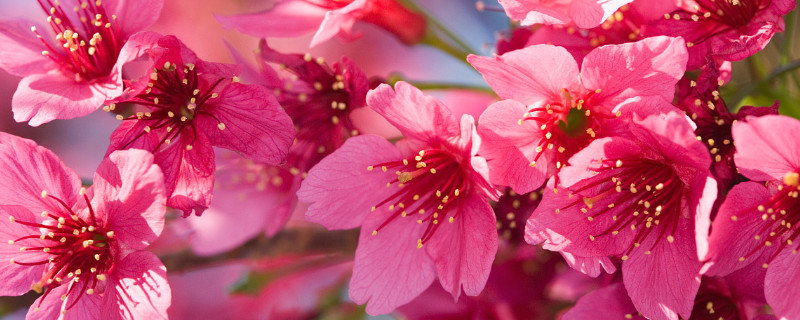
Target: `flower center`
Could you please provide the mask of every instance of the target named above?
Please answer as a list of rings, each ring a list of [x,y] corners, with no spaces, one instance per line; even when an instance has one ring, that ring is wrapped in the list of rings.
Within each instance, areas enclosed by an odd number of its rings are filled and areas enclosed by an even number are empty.
[[[670,166],[658,161],[638,158],[639,159],[616,159],[602,160],[599,167],[594,170],[597,174],[572,186],[569,190],[576,194],[580,194],[589,190],[598,190],[595,196],[584,197],[569,206],[584,204],[580,211],[587,215],[587,220],[591,222],[602,219],[611,220],[606,230],[596,235],[588,235],[591,241],[602,236],[615,236],[622,232],[633,232],[633,246],[621,257],[624,261],[633,248],[638,247],[652,234],[658,237],[644,254],[649,254],[658,242],[665,238],[670,243],[675,240],[674,236],[681,214],[681,206],[684,184]]]
[[[225,79],[221,78],[212,84],[207,83],[200,78],[197,70],[193,64],[186,64],[182,67],[167,61],[161,69],[153,69],[146,90],[129,100],[117,103],[132,103],[149,107],[150,112],[138,112],[126,118],[120,115],[116,118],[120,120],[133,120],[146,121],[150,124],[133,139],[121,148],[126,148],[141,136],[155,132],[162,136],[159,144],[151,151],[156,152],[162,145],[168,145],[186,129],[196,133],[196,129],[193,120],[199,115],[204,115],[217,119],[219,130],[225,130],[225,124],[203,108],[204,104],[210,100],[220,96],[212,91]],[[115,110],[115,103],[104,107],[105,112]],[[192,146],[188,143],[187,150],[191,150]]]
[[[767,263],[761,265],[766,269],[769,263],[785,248],[793,244],[800,235],[800,228],[797,227],[800,222],[800,212],[797,211],[800,206],[800,173],[796,172],[789,172],[783,179],[782,183],[778,188],[778,192],[766,201],[755,208],[760,214],[763,223],[758,233],[755,235],[753,240],[763,243],[763,247],[771,247],[775,245],[779,247],[770,258]],[[752,251],[745,256],[739,258],[739,261],[744,261],[746,257],[751,256],[759,251],[760,247],[755,247]],[[730,216],[733,221],[737,220],[738,216]],[[753,212],[752,209],[747,212]],[[795,248],[793,252],[797,252]]]
[[[707,21],[713,23],[708,30],[694,39],[687,42],[687,46],[692,46],[703,42],[713,36],[747,25],[753,18],[757,11],[765,9],[768,5],[769,1],[755,0],[696,0],[697,5],[691,11],[683,10],[677,10],[670,14],[665,14],[665,19],[684,20],[691,20],[695,22],[704,23]]]
[[[107,76],[115,64],[123,43],[119,33],[119,26],[116,20],[116,16],[107,15],[99,0],[84,2],[72,9],[73,13],[69,13],[61,7],[58,0],[38,0],[39,5],[48,15],[47,21],[55,34],[56,46],[52,45],[42,37],[34,25],[31,29],[44,45],[46,50],[42,51],[42,54],[58,64],[63,70],[73,74],[76,81],[89,81]]]
[[[517,123],[521,125],[526,121],[533,121],[544,134],[540,139],[536,148],[536,155],[530,166],[535,167],[538,160],[545,152],[551,153],[552,161],[559,170],[572,155],[586,146],[596,137],[603,120],[613,118],[620,115],[606,114],[586,103],[595,93],[599,93],[600,89],[590,92],[583,98],[573,99],[571,93],[566,89],[562,89],[563,96],[562,101],[547,104],[543,107],[531,107]]]
[[[115,260],[111,254],[111,247],[115,244],[114,232],[100,225],[96,218],[88,196],[80,189],[88,208],[89,216],[88,221],[80,217],[62,200],[43,191],[42,196],[57,202],[65,210],[58,213],[42,212],[43,221],[23,221],[10,217],[10,222],[41,229],[41,233],[25,236],[7,241],[9,244],[22,243],[30,243],[30,246],[20,247],[21,252],[19,257],[12,259],[12,263],[25,266],[46,265],[46,270],[41,279],[32,285],[33,290],[40,293],[45,290],[45,296],[53,289],[62,285],[69,285],[68,292],[61,297],[62,302],[69,296],[75,297],[64,310],[71,308],[85,294],[94,294],[96,289],[104,290],[104,282],[107,274],[113,266]],[[41,251],[48,257],[43,260],[31,260],[24,255],[29,254],[41,259]]]
[[[372,208],[373,212],[376,208],[389,204],[388,209],[395,212],[378,227],[372,234],[376,235],[380,230],[398,217],[404,218],[409,216],[418,215],[417,224],[427,223],[427,227],[417,242],[417,247],[421,248],[433,235],[438,229],[441,221],[446,220],[450,223],[454,222],[460,212],[461,202],[458,197],[463,193],[469,192],[470,185],[463,169],[457,160],[448,152],[438,149],[421,150],[416,156],[396,161],[378,164],[367,167],[368,172],[379,168],[383,173],[393,169],[397,176],[396,180],[387,183],[387,188],[398,188],[398,190]]]

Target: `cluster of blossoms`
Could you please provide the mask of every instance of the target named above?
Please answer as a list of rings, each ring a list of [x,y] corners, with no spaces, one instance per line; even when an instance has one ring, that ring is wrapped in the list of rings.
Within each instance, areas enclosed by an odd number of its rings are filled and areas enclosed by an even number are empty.
[[[800,319],[800,191],[800,121],[783,114],[787,100],[767,106],[744,106],[724,101],[735,61],[751,59],[787,27],[784,18],[797,4],[792,0],[500,0],[495,4],[478,3],[475,12],[512,21],[492,50],[474,51],[424,7],[411,0],[280,0],[264,11],[214,15],[215,25],[260,38],[257,47],[243,49],[227,44],[234,64],[204,61],[176,35],[162,35],[154,25],[170,0],[36,0],[47,25],[24,19],[0,21],[0,68],[21,79],[10,103],[13,119],[33,127],[104,112],[118,121],[92,179],[82,179],[51,151],[31,140],[0,131],[0,234],[8,244],[0,244],[0,295],[39,294],[24,316],[29,319],[140,319],[185,318],[276,319],[395,314],[411,319],[449,318],[494,319]],[[364,35],[358,27],[377,33],[396,46],[430,46],[469,66],[489,87],[405,81],[399,74],[370,74],[355,56],[330,62],[309,53],[282,53],[270,38],[293,38],[313,33],[308,48],[338,42],[345,47]],[[486,99],[440,99],[427,88],[479,91]],[[784,64],[767,77],[775,78],[799,67],[786,36],[782,49]],[[465,112],[467,101],[480,106]],[[368,53],[361,60],[381,59]]]

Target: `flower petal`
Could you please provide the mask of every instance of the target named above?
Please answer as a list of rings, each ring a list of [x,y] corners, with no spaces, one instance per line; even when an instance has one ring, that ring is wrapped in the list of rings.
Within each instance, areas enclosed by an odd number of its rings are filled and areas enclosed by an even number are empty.
[[[380,137],[372,135],[355,136],[345,141],[344,145],[325,158],[312,168],[296,194],[300,201],[312,203],[306,213],[306,219],[313,222],[319,223],[330,229],[347,229],[359,226],[367,214],[371,212],[371,207],[376,205],[385,199],[390,193],[385,192],[387,182],[398,179],[393,172],[383,173],[378,165],[385,162],[400,160],[401,156],[399,152],[391,143]],[[367,166],[376,166],[372,172],[368,171]]]
[[[14,296],[21,295],[31,290],[31,285],[40,280],[44,271],[44,265],[25,266],[14,263],[10,263],[11,259],[20,262],[33,262],[46,261],[49,255],[42,252],[20,251],[24,247],[32,247],[41,242],[44,247],[44,240],[35,239],[28,239],[11,243],[0,243],[0,276],[0,280],[3,284],[0,288],[0,296]],[[36,222],[36,216],[23,206],[0,206],[0,242],[14,241],[24,236],[42,234],[37,228],[23,225],[18,223],[10,222],[11,217],[19,221]]]
[[[14,113],[14,119],[18,122],[26,122],[32,126],[38,126],[56,119],[70,119],[86,115],[98,109],[108,97],[116,92],[121,93],[121,87],[117,87],[112,84],[102,83],[80,83],[64,75],[57,70],[53,70],[45,74],[33,74],[22,79],[12,99],[12,109]]]
[[[154,162],[153,155],[144,150],[126,150],[114,151],[102,161],[95,174],[92,189],[95,196],[92,204],[100,219],[105,222],[105,227],[113,230],[117,239],[133,249],[142,249],[146,247],[159,236],[164,226],[164,220],[166,197],[162,171]]]
[[[787,173],[796,172],[800,167],[800,142],[795,135],[785,133],[790,132],[800,132],[800,122],[795,119],[778,115],[766,115],[761,117],[749,117],[744,121],[737,121],[732,128],[732,133],[736,147],[734,160],[741,173],[748,178],[755,181],[782,180]]]
[[[639,320],[645,318],[638,315],[638,312],[631,301],[625,288],[622,283],[615,283],[589,293],[579,299],[576,304],[561,317],[562,320],[575,320],[592,319],[602,314],[604,319],[635,319]]]
[[[164,0],[139,0],[135,1],[117,0],[104,0],[103,5],[109,7],[109,13],[116,15],[115,21],[118,21],[121,35],[127,37],[135,33],[146,29],[154,24],[158,19],[164,5]]]
[[[800,294],[800,288],[795,284],[800,283],[800,254],[797,254],[797,245],[783,249],[774,259],[767,270],[765,281],[765,296],[769,305],[774,311],[775,315],[782,319],[795,319],[800,318],[800,306],[794,298]]]
[[[218,15],[213,16],[226,29],[235,29],[240,32],[250,35],[260,37],[295,37],[312,32],[318,28],[323,20],[328,10],[303,1],[297,1],[285,0],[277,3],[269,10],[257,13],[228,16]]]
[[[41,53],[45,48],[41,42],[31,30],[31,26],[36,26],[39,32],[47,33],[47,30],[26,19],[17,19],[15,20],[0,20],[0,43],[4,43],[0,48],[0,56],[4,57],[0,61],[0,68],[14,75],[22,77],[39,73],[46,73],[50,70],[57,68],[56,64]]]
[[[171,290],[166,277],[166,269],[158,258],[154,254],[144,251],[138,251],[127,256],[117,263],[112,277],[109,277],[109,283],[115,283],[113,288],[116,292],[116,299],[112,300],[113,305],[105,304],[105,310],[120,310],[122,317],[127,320],[138,319],[167,319],[167,313],[171,300]],[[106,294],[111,295],[112,291]]]

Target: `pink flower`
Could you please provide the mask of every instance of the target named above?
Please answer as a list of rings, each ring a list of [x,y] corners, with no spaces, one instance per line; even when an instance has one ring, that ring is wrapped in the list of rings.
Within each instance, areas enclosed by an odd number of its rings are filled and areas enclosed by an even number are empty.
[[[114,152],[99,165],[91,188],[83,189],[77,175],[63,164],[52,152],[28,140],[0,132],[0,162],[5,169],[0,172],[0,222],[0,233],[7,243],[0,252],[5,262],[0,268],[3,286],[0,295],[20,295],[32,289],[43,294],[31,307],[27,319],[54,319],[65,314],[69,318],[101,318],[120,319],[165,318],[170,302],[170,288],[166,281],[166,270],[155,255],[142,250],[158,237],[164,225],[165,202],[163,176],[149,153],[139,150]]]
[[[526,239],[533,244],[544,243],[544,249],[566,252],[579,257],[604,258],[608,256],[621,257],[623,280],[634,304],[644,316],[654,319],[677,319],[678,315],[685,319],[689,317],[693,299],[700,282],[701,259],[706,255],[710,211],[716,197],[716,184],[709,171],[711,161],[705,148],[696,138],[688,121],[676,112],[664,116],[652,115],[630,126],[630,134],[623,137],[610,137],[596,140],[570,159],[570,165],[559,174],[563,188],[548,191],[527,224]]]
[[[641,115],[673,109],[669,102],[673,99],[675,83],[683,76],[686,54],[683,43],[680,38],[654,37],[633,43],[600,47],[588,54],[580,67],[564,48],[547,45],[537,45],[514,51],[493,58],[472,56],[467,59],[484,77],[489,84],[502,99],[509,99],[491,105],[480,117],[479,133],[485,142],[480,153],[488,159],[493,183],[511,186],[517,193],[525,193],[535,189],[567,163],[568,158],[597,138],[613,135],[624,119],[637,112]]]
[[[355,38],[360,35],[352,30],[355,22],[362,21],[372,24],[392,33],[401,41],[406,44],[415,44],[421,41],[426,31],[426,21],[423,16],[406,8],[395,0],[282,0],[266,11],[256,13],[231,16],[216,16],[217,20],[227,29],[235,29],[243,33],[259,37],[295,37],[317,30],[309,47],[313,47],[328,40],[338,34],[350,38]]]
[[[475,155],[481,142],[475,132],[472,116],[464,115],[460,124],[444,105],[405,82],[398,82],[394,89],[384,84],[368,93],[367,104],[396,126],[406,137],[394,146],[384,139],[371,134],[349,138],[343,146],[312,168],[297,194],[300,200],[311,204],[306,214],[307,220],[320,223],[330,229],[344,229],[362,226],[350,286],[350,296],[358,304],[368,303],[366,309],[369,314],[387,313],[415,298],[431,284],[437,273],[443,287],[457,299],[463,291],[472,296],[480,293],[487,279],[497,246],[496,222],[487,198],[497,199],[499,193],[487,181],[488,170],[484,159]]]
[[[764,290],[767,301],[779,317],[791,319],[800,317],[800,306],[791,298],[800,293],[794,284],[800,281],[800,261],[797,256],[799,215],[797,198],[800,173],[800,140],[790,133],[800,131],[800,122],[788,117],[776,115],[766,115],[758,118],[751,117],[733,124],[733,139],[737,149],[734,158],[740,172],[754,182],[745,182],[734,186],[723,203],[715,220],[710,238],[709,259],[706,273],[710,275],[725,275],[754,263],[767,269]],[[767,181],[767,187],[760,181]]]
[[[775,32],[781,32],[785,29],[782,17],[797,6],[795,0],[738,0],[734,1],[694,0],[685,0],[678,10],[664,16],[663,20],[649,24],[644,31],[645,36],[663,35],[684,37],[689,53],[688,69],[695,69],[704,65],[707,55],[721,61],[738,61],[750,56],[763,49],[769,42]]]
[[[497,0],[503,7],[507,15],[513,20],[520,21],[522,25],[542,24],[549,25],[565,24],[573,22],[580,28],[592,28],[598,26],[611,15],[620,7],[632,1],[633,0],[558,0],[554,1],[544,0]]]
[[[32,127],[57,119],[69,119],[86,115],[99,108],[105,100],[113,98],[122,93],[122,66],[140,56],[144,47],[153,36],[149,33],[135,33],[148,27],[156,21],[163,5],[163,0],[130,1],[108,0],[102,2],[69,0],[56,1],[48,0],[38,0],[39,5],[48,15],[49,28],[54,35],[54,42],[50,32],[39,33],[43,28],[28,20],[0,21],[0,53],[3,57],[0,67],[12,74],[23,77],[12,100],[14,119],[19,122],[28,121]]]
[[[164,172],[168,197],[167,205],[183,211],[185,216],[194,211],[198,215],[209,206],[213,187],[215,167],[213,145],[233,150],[252,160],[274,165],[283,162],[294,136],[294,129],[290,119],[280,107],[274,97],[263,86],[239,84],[236,66],[202,61],[174,36],[166,36],[158,40],[156,47],[148,51],[153,64],[148,75],[128,87],[123,95],[103,108],[107,111],[113,111],[118,103],[133,103],[144,109],[128,117],[116,116],[124,122],[112,135],[108,153],[117,150],[133,148],[145,149],[154,153],[156,162]]]
[[[350,117],[351,112],[366,105],[366,95],[369,88],[366,76],[352,61],[346,58],[329,66],[323,60],[300,54],[282,54],[270,48],[262,40],[258,55],[259,70],[245,67],[243,78],[265,87],[276,95],[279,102],[292,119],[298,130],[295,142],[289,149],[286,164],[278,166],[270,165],[241,158],[232,152],[217,152],[216,194],[203,218],[187,221],[194,229],[191,238],[191,245],[195,252],[202,255],[215,254],[234,248],[258,234],[263,233],[272,236],[282,229],[296,205],[295,193],[307,171],[327,155],[340,147],[346,138],[359,134]],[[234,52],[235,58],[239,61],[245,60]]]

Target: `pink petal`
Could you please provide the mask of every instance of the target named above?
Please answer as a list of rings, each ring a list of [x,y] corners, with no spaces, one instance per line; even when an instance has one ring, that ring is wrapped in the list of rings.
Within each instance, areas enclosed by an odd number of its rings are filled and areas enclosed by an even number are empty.
[[[117,239],[133,249],[142,249],[146,247],[159,236],[164,226],[164,219],[166,198],[165,194],[164,179],[162,172],[154,162],[153,155],[143,150],[133,149],[113,152],[101,162],[94,177],[94,183],[92,187],[95,197],[92,204],[100,220],[105,221],[105,227],[112,229]]]
[[[597,318],[599,314],[605,319],[646,319],[641,317],[631,301],[622,283],[615,283],[596,290],[580,298],[574,306],[561,317],[562,320],[577,320],[592,319]]]
[[[569,8],[568,13],[574,23],[580,28],[588,29],[596,27],[602,23],[622,6],[628,3],[632,2],[632,0],[573,0]]]
[[[676,83],[684,74],[687,58],[685,44],[682,38],[675,38],[660,36],[645,39],[637,42],[618,45],[609,45],[598,48],[587,54],[581,67],[581,79],[585,88],[592,90],[601,89],[601,92],[592,97],[609,105],[616,105],[631,97],[638,96],[656,96],[661,97],[668,101],[672,101]]]
[[[135,60],[145,55],[147,51],[156,46],[158,41],[162,36],[159,33],[143,31],[135,34],[129,37],[121,49],[114,68],[115,72],[121,74],[122,72],[122,67],[126,64]],[[109,97],[112,99],[117,97]]]
[[[736,149],[734,160],[741,173],[748,178],[756,181],[781,180],[788,172],[796,172],[800,167],[800,142],[795,135],[785,133],[790,132],[800,132],[800,121],[785,116],[773,115],[767,115],[760,117],[750,117],[743,121],[737,121],[732,128],[732,132]]]
[[[68,292],[70,285],[77,286],[76,291],[81,289],[82,284],[78,283],[70,283],[55,288],[45,297],[39,297],[31,306],[28,312],[26,319],[31,320],[50,320],[54,319],[65,320],[89,320],[100,319],[119,320],[123,319],[118,312],[114,312],[115,309],[110,309],[109,312],[104,310],[104,305],[114,300],[113,294],[108,294],[104,295],[96,294],[91,295],[83,294],[73,307],[69,308],[62,316],[61,312],[73,303],[74,299],[78,297],[77,291],[68,295],[66,300],[61,301],[60,297]]]
[[[453,298],[457,301],[462,289],[468,296],[477,296],[483,289],[488,278],[497,248],[497,238],[496,219],[493,211],[487,200],[475,195],[468,197],[459,207],[460,209],[452,224],[443,222],[431,240],[425,246],[429,255],[433,259],[440,282],[443,288],[452,294]]]
[[[103,2],[103,6],[109,7],[109,13],[116,15],[116,19],[119,23],[120,28],[120,32],[123,37],[127,37],[135,33],[146,29],[154,24],[158,20],[164,4],[164,0],[139,0],[135,1],[123,0],[107,0]]]
[[[328,10],[303,1],[291,0],[285,0],[276,3],[274,7],[266,11],[258,13],[229,16],[215,15],[215,19],[226,29],[235,29],[240,32],[250,35],[260,37],[295,37],[312,32],[318,28],[323,20]]]
[[[480,154],[487,159],[489,167],[491,180],[494,184],[511,186],[515,192],[522,194],[532,191],[541,186],[545,179],[549,165],[548,157],[544,154],[538,159],[535,167],[530,166],[537,153],[535,149],[543,135],[541,130],[531,121],[526,121],[519,125],[518,121],[527,110],[524,105],[513,100],[506,100],[491,104],[479,119],[478,131],[483,141]]]
[[[564,48],[550,45],[534,45],[525,48],[513,51],[491,58],[471,55],[467,58],[468,62],[480,72],[486,81],[499,96],[504,99],[513,99],[527,105],[542,101],[560,101],[562,88],[572,88],[579,78],[578,66],[573,57]]]
[[[15,20],[0,20],[0,43],[4,43],[0,48],[0,56],[4,57],[0,61],[0,68],[16,76],[24,77],[33,74],[44,73],[57,68],[56,64],[42,54],[45,47],[30,29],[37,24],[25,19],[17,19]],[[46,36],[48,31],[44,28],[37,26],[39,32]]]
[[[121,88],[108,83],[79,83],[55,70],[45,74],[33,74],[22,79],[12,99],[12,109],[14,113],[14,119],[18,122],[27,122],[32,126],[38,126],[56,119],[70,119],[86,115],[98,109],[108,97],[116,92],[121,93]]]
[[[46,211],[55,213],[66,210],[54,200],[41,197],[42,191],[47,191],[47,194],[58,198],[69,204],[74,204],[78,202],[78,193],[81,186],[81,182],[78,176],[61,162],[56,155],[46,148],[37,145],[34,141],[17,137],[9,134],[0,132],[0,168],[4,168],[0,172],[0,204],[7,205],[20,205],[37,214]]]
[[[300,319],[307,315],[312,315],[319,311],[319,303],[324,303],[325,296],[332,290],[336,290],[338,284],[342,283],[348,276],[353,266],[351,261],[329,265],[324,264],[303,270],[299,270],[270,282],[258,296],[254,307],[249,308],[257,310],[258,314],[268,319]]]
[[[256,161],[274,165],[284,162],[289,147],[293,142],[295,130],[291,120],[284,110],[279,105],[274,96],[261,86],[236,83],[230,83],[219,90],[219,96],[205,105],[203,113],[207,112],[214,117],[201,114],[196,120],[198,130],[206,134],[213,145],[230,149],[242,153],[244,157]]]
[[[571,19],[567,14],[568,4],[563,1],[555,2],[547,5],[546,1],[505,0],[498,0],[508,16],[515,20],[520,20],[522,25],[545,24],[550,25],[570,23]],[[540,2],[545,2],[544,4],[540,4]]]
[[[697,256],[697,251],[694,239],[694,231],[688,219],[682,218],[677,227],[674,243],[651,235],[631,254],[629,259],[623,262],[622,267],[623,281],[630,297],[639,312],[646,317],[655,320],[668,319],[677,320],[679,315],[684,319],[689,319],[694,303],[694,298],[700,286],[700,270],[702,265]],[[651,254],[645,254],[646,248],[650,248]],[[653,240],[657,242],[653,247]]]
[[[796,298],[800,293],[800,289],[797,285],[800,281],[800,254],[797,254],[797,245],[791,247],[787,247],[782,250],[769,265],[766,274],[764,289],[765,289],[765,296],[769,305],[774,311],[775,315],[782,319],[795,319],[800,318],[800,304],[797,303]]]
[[[361,229],[349,291],[353,301],[359,304],[367,303],[366,312],[371,315],[385,314],[393,311],[399,306],[409,302],[418,296],[429,287],[435,277],[434,263],[425,251],[417,247],[417,240],[428,225],[419,224],[412,218],[397,218],[389,223],[374,235],[371,234],[395,212],[385,211],[377,211],[366,218]]]
[[[399,129],[412,145],[420,144],[426,146],[440,140],[445,137],[459,136],[460,131],[458,122],[447,107],[435,98],[427,95],[415,87],[403,81],[399,81],[395,85],[394,91],[389,85],[383,84],[367,93],[367,103],[374,110],[383,116],[393,125]]]
[[[236,319],[237,314],[248,314],[253,315],[253,310],[247,308],[247,304],[256,297],[251,296],[233,295],[230,291],[249,271],[249,264],[241,262],[218,264],[184,273],[173,273],[169,275],[169,282],[172,289],[172,300],[168,312],[171,319]],[[205,214],[197,218],[204,218]]]
[[[166,269],[158,258],[154,254],[144,251],[138,251],[127,256],[116,264],[116,268],[109,278],[109,284],[114,283],[113,289],[116,293],[116,299],[110,304],[104,305],[105,310],[120,310],[123,319],[129,320],[136,319],[167,319],[167,313],[171,300],[171,290],[166,278]],[[110,295],[113,292],[106,292]]]
[[[356,0],[342,8],[326,12],[324,17],[316,33],[311,41],[310,47],[314,47],[319,44],[326,41],[338,34],[342,33],[348,35],[352,33],[352,28],[357,19],[359,18],[368,0]]]
[[[371,207],[376,205],[390,195],[387,190],[386,183],[397,179],[394,172],[380,173],[381,168],[377,165],[372,171],[368,171],[366,167],[390,161],[396,161],[402,158],[399,152],[391,143],[380,137],[372,135],[361,135],[346,140],[343,146],[325,158],[312,168],[296,194],[300,201],[311,203],[306,213],[306,219],[313,222],[319,223],[330,229],[347,229],[359,226],[367,214],[371,212]]]
[[[21,248],[34,246],[38,241],[34,238],[12,243],[0,243],[0,280],[3,284],[0,288],[0,296],[16,296],[24,294],[31,290],[31,285],[40,280],[44,271],[44,265],[32,266],[24,266],[10,262],[11,258],[19,262],[35,262],[47,260],[49,255],[41,252],[26,252],[22,253]],[[24,236],[42,234],[37,228],[10,222],[10,216],[19,221],[36,222],[36,216],[23,206],[0,206],[0,241],[5,242],[16,240]],[[41,241],[44,247],[45,242]]]
[[[564,257],[566,263],[572,268],[591,277],[597,277],[604,271],[609,274],[614,274],[616,271],[616,267],[608,257],[585,257],[577,256],[567,252],[563,251],[559,253]]]
[[[263,232],[265,222],[272,217],[265,212],[263,207],[244,206],[232,211],[221,211],[214,208],[215,202],[224,197],[216,189],[217,193],[211,203],[211,207],[203,212],[201,217],[193,217],[185,220],[191,226],[190,245],[195,253],[201,256],[208,256],[224,252],[235,248]],[[264,200],[257,202],[261,204]]]
[[[762,184],[754,182],[744,182],[733,187],[720,207],[713,224],[709,242],[708,263],[705,267],[705,274],[710,276],[719,275],[726,275],[758,260],[760,256],[769,255],[772,251],[765,248],[762,241],[753,239],[759,234],[764,225],[760,213],[755,209],[758,205],[763,203],[771,196],[769,192]],[[739,261],[740,257],[745,257],[744,261]],[[755,254],[749,254],[755,250]]]

